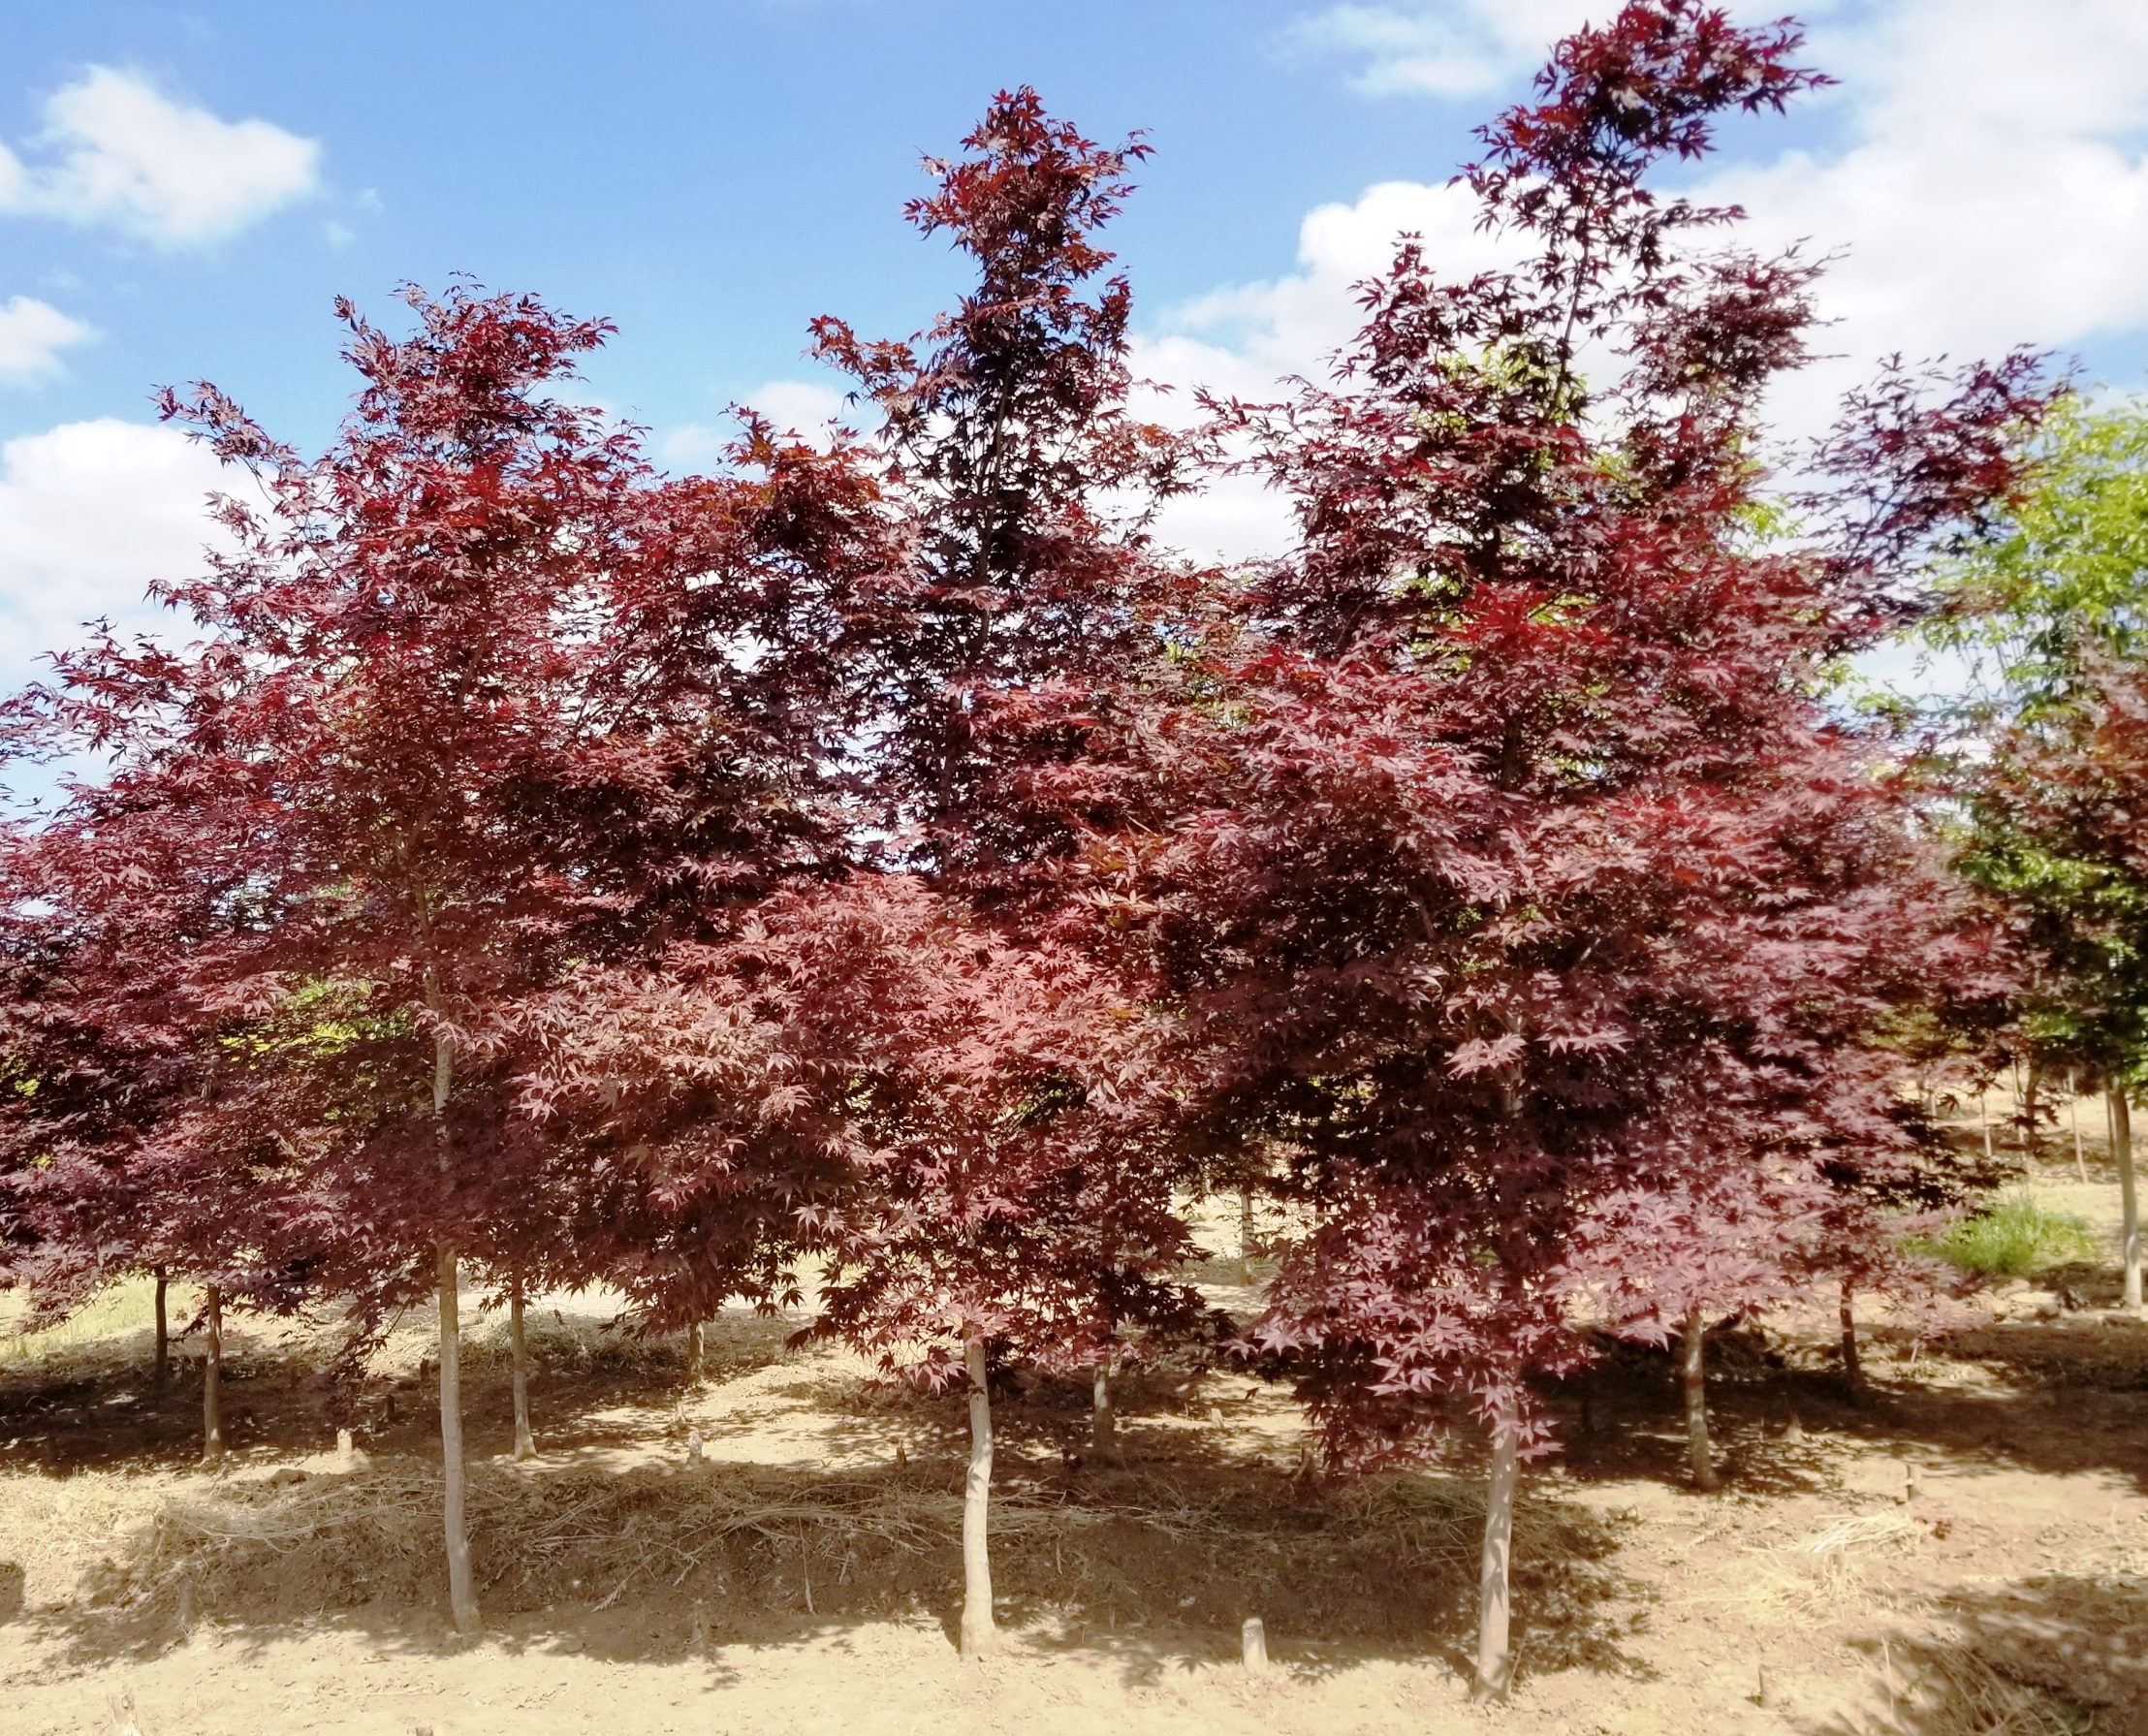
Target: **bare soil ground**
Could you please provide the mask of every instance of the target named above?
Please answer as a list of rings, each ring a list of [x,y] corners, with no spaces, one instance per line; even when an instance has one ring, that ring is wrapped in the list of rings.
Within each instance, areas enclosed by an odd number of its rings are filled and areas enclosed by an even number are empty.
[[[1307,1735],[1502,1727],[1523,1736],[1730,1732],[1915,1736],[2148,1729],[2148,1324],[2113,1310],[2107,1266],[2059,1275],[2072,1303],[2045,1320],[1975,1315],[1936,1342],[1882,1321],[1869,1332],[1867,1395],[1853,1403],[1834,1358],[1831,1310],[1726,1338],[1710,1379],[1726,1487],[1710,1497],[1685,1488],[1676,1391],[1660,1359],[1628,1356],[1551,1398],[1567,1450],[1529,1477],[1518,1531],[1523,1677],[1509,1707],[1466,1705],[1479,1496],[1467,1430],[1447,1465],[1371,1483],[1323,1485],[1285,1390],[1227,1367],[1165,1366],[1124,1384],[1124,1467],[1087,1463],[1085,1394],[1041,1383],[1000,1397],[995,1563],[1007,1642],[1000,1657],[965,1667],[955,1655],[962,1407],[888,1386],[835,1351],[785,1349],[800,1321],[729,1312],[711,1329],[709,1382],[684,1389],[676,1347],[609,1331],[603,1298],[553,1298],[535,1311],[537,1462],[511,1464],[505,1364],[489,1315],[470,1374],[473,1529],[488,1631],[466,1644],[446,1630],[437,1532],[437,1428],[415,1328],[395,1332],[355,1396],[321,1383],[334,1334],[318,1325],[249,1322],[231,1355],[226,1405],[235,1456],[216,1475],[197,1471],[198,1364],[156,1392],[140,1326],[82,1331],[39,1356],[0,1364],[0,1733],[162,1736],[639,1731],[718,1736],[1019,1731]],[[1239,1663],[1240,1622],[1263,1617],[1275,1667],[1256,1679]],[[1258,1299],[1218,1260],[1211,1297],[1243,1317]],[[2095,1180],[2069,1208],[2105,1215],[2107,1184]]]

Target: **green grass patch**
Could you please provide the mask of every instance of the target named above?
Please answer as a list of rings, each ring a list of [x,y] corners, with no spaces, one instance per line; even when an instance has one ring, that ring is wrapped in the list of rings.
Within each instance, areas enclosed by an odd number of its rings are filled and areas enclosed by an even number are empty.
[[[2001,1195],[1988,1209],[1952,1226],[1944,1236],[1919,1249],[1937,1254],[1966,1270],[2009,1277],[2071,1263],[2096,1260],[2104,1252],[2087,1220],[2077,1215],[2052,1212],[2027,1192],[2011,1192]]]
[[[28,1313],[28,1299],[18,1292],[0,1294],[0,1366],[37,1362],[53,1354],[78,1350],[102,1341],[149,1331],[153,1328],[155,1280],[150,1277],[119,1280],[107,1286],[68,1317],[43,1330],[23,1334],[15,1327]],[[199,1306],[199,1292],[194,1285],[174,1282],[168,1292],[167,1312],[174,1334]]]

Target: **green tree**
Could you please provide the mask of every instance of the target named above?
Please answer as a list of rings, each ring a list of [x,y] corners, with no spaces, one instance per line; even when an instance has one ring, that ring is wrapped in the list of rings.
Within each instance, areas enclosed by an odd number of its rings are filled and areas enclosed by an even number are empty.
[[[2020,1007],[2021,1031],[2037,1071],[2082,1068],[2102,1082],[2109,1096],[2122,1192],[2126,1305],[2141,1306],[2143,1250],[2130,1134],[2131,1107],[2148,1082],[2148,859],[2137,845],[2134,819],[2148,794],[2148,776],[2132,727],[2148,667],[2148,406],[2138,399],[2097,405],[2077,399],[2060,407],[2034,436],[2034,481],[1987,540],[1958,554],[1943,579],[1944,608],[1923,630],[1931,646],[1965,659],[1970,677],[1962,710],[1971,731],[1960,869],[2018,911],[2035,971]]]

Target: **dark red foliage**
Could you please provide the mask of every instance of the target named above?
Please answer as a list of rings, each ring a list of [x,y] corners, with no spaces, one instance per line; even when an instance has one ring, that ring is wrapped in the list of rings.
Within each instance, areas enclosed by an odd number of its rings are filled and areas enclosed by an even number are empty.
[[[933,866],[971,873],[1063,847],[1063,835],[1013,802],[1006,774],[1025,760],[1064,758],[1077,743],[1064,727],[1036,727],[1034,708],[1080,710],[1080,695],[1148,647],[1145,615],[1166,581],[1147,552],[1145,525],[1155,501],[1184,486],[1185,443],[1127,413],[1129,287],[1121,276],[1089,288],[1113,262],[1094,237],[1130,188],[1124,176],[1148,146],[1101,147],[1045,112],[1034,90],[1000,93],[956,161],[928,163],[938,186],[906,213],[925,235],[946,233],[977,268],[977,284],[925,334],[908,342],[864,342],[839,319],[814,323],[816,353],[852,377],[880,415],[886,491],[899,506],[913,554],[905,588],[888,593],[879,626],[880,778],[885,801]]]
[[[722,924],[793,873],[818,871],[840,841],[826,775],[847,725],[833,678],[852,584],[866,584],[881,535],[874,486],[848,460],[747,431],[729,478],[667,485],[647,469],[631,435],[550,394],[606,330],[523,300],[458,290],[435,301],[412,294],[417,331],[396,339],[345,310],[363,390],[340,440],[316,461],[274,443],[213,388],[167,400],[226,460],[252,468],[268,508],[222,503],[240,549],[166,595],[203,637],[182,649],[103,641],[62,661],[58,686],[17,702],[18,728],[112,756],[110,778],[78,786],[51,824],[10,846],[10,922],[46,959],[41,1016],[92,1048],[104,1084],[163,1105],[125,1137],[100,1139],[95,1159],[135,1190],[171,1168],[166,1147],[245,1153],[226,1187],[158,1202],[147,1215],[145,1248],[196,1219],[239,1234],[248,1188],[294,1188],[307,1203],[317,1280],[373,1302],[426,1287],[437,1244],[511,1271],[586,1278],[613,1249],[576,1230],[618,1206],[618,1180],[591,1168],[525,1078],[578,972]],[[20,1060],[41,1089],[12,1102],[16,1173],[79,1138],[45,1114],[47,1057]]]
[[[1369,321],[1330,388],[1222,414],[1299,510],[1298,552],[1252,577],[1234,613],[1092,739],[1119,763],[1118,810],[1093,824],[1089,859],[1112,922],[1146,932],[1210,1133],[1278,1153],[1316,1228],[1285,1265],[1255,1341],[1297,1355],[1336,1453],[1362,1462],[1419,1449],[1443,1393],[1467,1390],[1489,1420],[1527,1412],[1526,1375],[1579,1363],[1578,1317],[1658,1338],[1695,1305],[1729,1310],[1775,1300],[1825,1266],[1890,1270],[1881,1204],[1921,1163],[1884,1036],[1901,1008],[2002,990],[1998,957],[1916,837],[1882,749],[1821,703],[1825,661],[1877,630],[1867,586],[2012,484],[2006,463],[1978,461],[2036,402],[2022,363],[1973,377],[1945,411],[1891,398],[1888,443],[1878,510],[1800,543],[1755,536],[1761,395],[1803,357],[1813,268],[1797,261],[1674,255],[1671,232],[1733,214],[1658,205],[1641,177],[1658,161],[1701,150],[1714,113],[1775,105],[1815,79],[1788,66],[1794,32],[1740,29],[1696,7],[1640,4],[1563,44],[1535,106],[1491,128],[1491,165],[1471,172],[1492,222],[1519,222],[1543,247],[1530,269],[1442,284],[1412,243],[1364,295]],[[1570,367],[1580,332],[1626,365],[1585,410]]]
[[[1972,363],[1950,373],[1935,365],[1912,371],[1891,357],[1874,386],[1848,395],[1840,422],[1815,452],[1813,469],[1832,485],[1806,489],[1796,501],[1824,534],[1827,553],[1846,600],[1864,604],[1856,616],[1867,632],[1894,623],[1921,606],[1910,589],[1920,565],[1950,541],[1987,531],[2027,484],[2026,440],[2056,396],[2039,356],[2020,349],[1997,363]]]
[[[612,996],[613,1014],[574,1019],[562,1064],[616,1101],[610,1123],[669,1203],[722,1195],[776,1152],[800,1188],[782,1237],[825,1261],[816,1328],[936,1384],[959,1375],[965,1333],[1052,1369],[1086,1369],[1123,1327],[1186,1327],[1199,1315],[1196,1297],[1168,1278],[1188,1248],[1171,1190],[1178,1167],[1153,1017],[1123,999],[1113,977],[1074,950],[1012,942],[909,875],[866,874],[770,900],[729,944],[678,949],[635,991]]]

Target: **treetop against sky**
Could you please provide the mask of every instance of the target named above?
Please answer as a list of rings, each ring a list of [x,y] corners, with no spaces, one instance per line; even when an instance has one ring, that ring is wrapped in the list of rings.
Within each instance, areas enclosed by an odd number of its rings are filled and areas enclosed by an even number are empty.
[[[378,311],[403,279],[440,286],[457,272],[619,323],[619,336],[591,362],[589,396],[647,426],[675,469],[714,461],[734,400],[810,426],[837,406],[841,381],[806,358],[807,319],[836,311],[864,331],[913,330],[960,280],[957,261],[904,230],[900,207],[923,187],[919,155],[948,150],[995,88],[1025,83],[1100,139],[1143,128],[1153,147],[1114,240],[1134,286],[1134,364],[1190,411],[1193,386],[1246,393],[1316,366],[1356,326],[1350,285],[1383,268],[1397,233],[1415,230],[1445,270],[1500,256],[1450,172],[1472,154],[1469,125],[1520,91],[1554,37],[1612,9],[1581,0],[1204,0],[1019,9],[971,0],[637,0],[591,15],[557,3],[436,9],[392,0],[356,16],[218,0],[180,11],[93,1],[11,16],[0,126],[0,678],[14,685],[92,615],[144,621],[143,586],[190,568],[206,535],[200,498],[219,483],[211,458],[152,419],[155,386],[212,376],[300,440],[324,439],[346,403],[326,324],[336,293]],[[2148,205],[2138,125],[2148,109],[2148,14],[2129,0],[1819,0],[1799,10],[1838,85],[1784,121],[1731,123],[1697,190],[1752,210],[1752,240],[1841,254],[1821,291],[1835,362],[1783,387],[1784,418],[1805,425],[1878,355],[1992,354],[2023,340],[2079,353],[2094,376],[2132,385],[2148,325]],[[1247,479],[1171,507],[1165,536],[1201,554],[1272,547],[1287,523],[1279,502]],[[1732,6],[1748,21],[1783,8]]]

